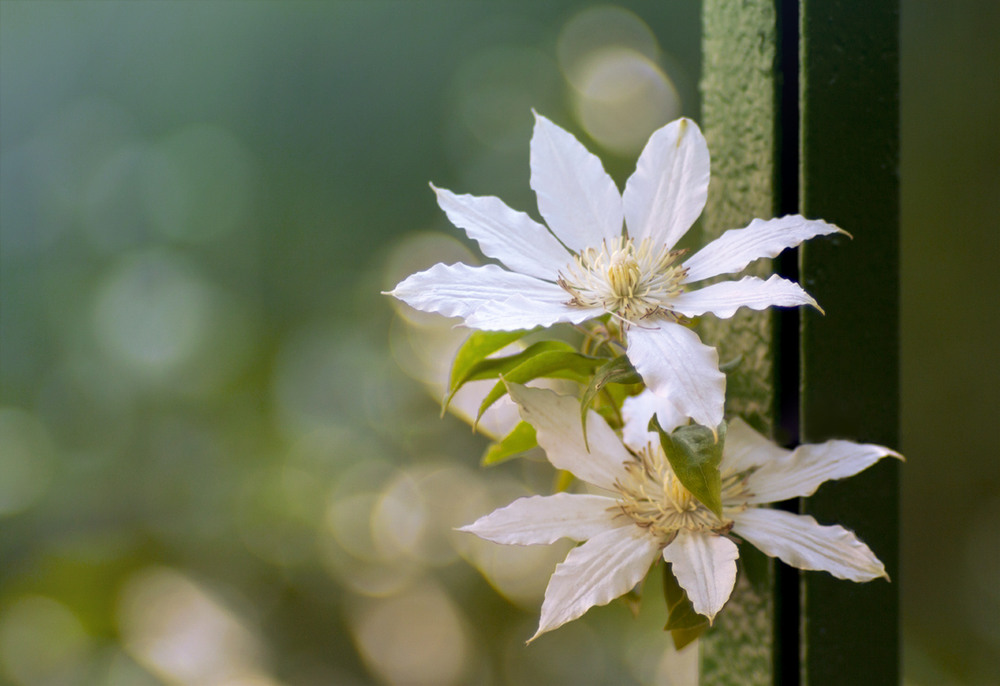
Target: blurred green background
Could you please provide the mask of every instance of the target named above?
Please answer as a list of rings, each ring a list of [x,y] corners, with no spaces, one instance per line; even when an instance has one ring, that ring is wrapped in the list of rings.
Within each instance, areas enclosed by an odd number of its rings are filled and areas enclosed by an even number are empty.
[[[425,184],[502,197],[513,207],[533,211],[527,161],[532,107],[580,134],[621,184],[651,129],[681,114],[698,118],[699,6],[689,1],[604,5],[576,2],[57,2],[1,0],[0,15],[0,678],[18,686],[172,684],[284,685],[361,684],[685,683],[662,634],[659,607],[633,617],[621,604],[600,608],[525,649],[547,575],[566,549],[496,549],[450,529],[551,479],[544,467],[524,460],[486,473],[476,466],[485,441],[452,416],[438,420],[438,404],[423,384],[442,364],[421,341],[447,346],[456,334],[429,317],[398,316],[380,291],[420,266],[468,254]],[[903,592],[906,682],[916,685],[992,683],[1000,668],[1000,463],[990,427],[997,417],[1000,173],[999,3],[903,0],[903,345],[904,569],[891,571]]]

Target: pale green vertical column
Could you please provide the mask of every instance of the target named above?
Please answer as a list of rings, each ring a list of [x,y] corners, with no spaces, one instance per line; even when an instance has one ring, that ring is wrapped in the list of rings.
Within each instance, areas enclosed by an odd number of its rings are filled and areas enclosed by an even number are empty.
[[[776,121],[776,20],[774,0],[705,0],[703,7],[702,123],[712,157],[712,176],[703,227],[708,241],[727,229],[744,227],[755,217],[772,217],[775,209]],[[701,683],[715,685],[762,686],[773,683],[774,616],[773,565],[745,544],[741,548],[741,572],[734,595],[702,640]],[[718,347],[722,363],[740,358],[727,379],[727,414],[741,416],[758,429],[770,434],[774,421],[772,313],[751,311],[744,308],[729,320],[719,321],[709,317],[701,324],[704,340]],[[770,260],[763,260],[749,268],[747,274],[765,275],[771,272]]]

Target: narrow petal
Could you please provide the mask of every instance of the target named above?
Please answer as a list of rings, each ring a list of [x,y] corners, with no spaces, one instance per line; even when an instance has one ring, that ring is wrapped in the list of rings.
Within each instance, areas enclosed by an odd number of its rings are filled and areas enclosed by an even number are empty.
[[[717,427],[723,418],[726,377],[718,368],[718,355],[715,349],[702,343],[695,332],[675,322],[661,321],[650,324],[656,328],[633,326],[628,331],[628,357],[647,385],[654,393],[666,399],[682,414],[693,419],[696,423],[712,428]]]
[[[559,301],[565,299],[565,292],[556,285],[525,275],[507,271],[496,265],[474,267],[463,264],[445,265],[440,263],[427,270],[413,274],[400,282],[390,294],[419,310],[466,319],[470,326],[493,330],[512,330],[550,325],[556,321],[581,321],[589,316]],[[503,311],[505,302],[511,299],[511,293],[517,293],[519,298],[516,308],[519,318],[514,322],[512,317],[492,323],[483,313],[498,310]]]
[[[722,536],[709,532],[695,532],[681,530],[676,537],[663,551],[663,559],[672,564],[672,570],[679,584],[684,588],[696,612],[712,620],[729,598],[736,581],[738,548],[734,542]]]
[[[861,582],[881,577],[888,578],[883,565],[870,549],[851,532],[839,525],[821,526],[810,516],[763,508],[750,508],[734,517],[734,532],[765,553],[799,569],[826,571],[838,578]]]
[[[580,417],[580,401],[576,398],[557,394],[547,389],[532,388],[513,383],[508,383],[509,394],[519,406],[522,419],[535,427],[538,443],[544,449],[549,460],[555,467],[569,471],[579,478],[602,488],[612,490],[617,480],[627,478],[623,465],[632,458],[617,436],[600,415],[593,411],[588,411],[587,445],[584,441]]]
[[[618,238],[622,232],[622,200],[617,188],[597,157],[591,153],[573,136],[536,112],[536,121],[530,147],[531,187],[537,194],[539,211],[555,235],[569,248],[578,252],[587,247],[599,246],[603,240]]]
[[[902,459],[900,454],[883,446],[872,444],[861,444],[845,440],[832,440],[823,443],[802,445],[795,449],[766,462],[749,477],[748,485],[754,496],[747,502],[754,503],[777,502],[788,498],[810,496],[825,481],[845,478],[861,472],[881,459],[889,456]]]
[[[650,443],[658,444],[659,438],[656,433],[648,431],[649,422],[655,414],[662,429],[668,433],[687,422],[687,417],[679,412],[668,399],[659,396],[647,389],[638,395],[627,397],[622,405],[622,413],[624,424],[622,431],[624,444],[637,451],[643,449]]]
[[[815,300],[797,284],[773,274],[767,281],[754,277],[745,277],[738,281],[726,281],[710,285],[700,289],[682,293],[671,302],[670,309],[689,317],[694,317],[707,313],[711,313],[720,318],[729,318],[741,307],[746,307],[756,310],[761,310],[773,306],[787,306],[810,305],[819,308]]]
[[[571,261],[571,256],[546,227],[536,222],[524,213],[513,210],[496,197],[478,197],[470,195],[456,195],[447,190],[434,188],[440,206],[454,225],[466,231],[469,237],[477,241],[483,253],[504,263],[510,270],[555,282],[559,271]]]
[[[688,270],[687,281],[693,282],[721,274],[740,272],[753,261],[766,257],[774,257],[784,250],[816,236],[844,232],[836,226],[820,220],[809,220],[797,214],[769,220],[755,219],[745,228],[728,230],[700,250],[683,264]]]
[[[560,322],[577,324],[604,314],[603,308],[580,308],[567,303],[566,292],[556,286],[537,280],[534,292],[528,293],[524,291],[511,295],[504,301],[494,301],[485,303],[466,318],[466,324],[473,328],[488,330],[506,330],[529,329],[539,325],[547,326]]]
[[[534,496],[521,498],[459,530],[473,533],[484,539],[504,544],[532,545],[539,544],[550,544],[562,538],[584,541],[621,525],[612,523],[620,513],[615,499],[597,495],[558,493],[550,496]]]
[[[530,640],[581,616],[592,607],[606,604],[627,592],[643,579],[659,552],[659,541],[644,530],[630,523],[622,527],[601,533],[570,552],[563,563],[557,566],[546,589],[538,630]]]
[[[770,440],[756,431],[737,416],[728,422],[722,465],[722,469],[728,473],[740,472],[786,458],[792,451],[780,447]]]
[[[710,159],[707,144],[697,125],[692,120],[681,118],[653,133],[638,160],[635,173],[628,179],[623,196],[626,223],[629,235],[637,240],[649,237],[656,246],[662,244],[672,248],[687,231],[702,212],[706,201],[710,174]]]

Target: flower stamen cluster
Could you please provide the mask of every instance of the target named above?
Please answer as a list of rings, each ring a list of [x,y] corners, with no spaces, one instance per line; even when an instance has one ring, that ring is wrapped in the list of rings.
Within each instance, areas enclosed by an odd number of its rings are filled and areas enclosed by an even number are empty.
[[[590,247],[583,250],[559,277],[557,283],[572,296],[570,305],[585,308],[602,308],[623,320],[633,323],[655,314],[670,314],[671,301],[684,291],[683,285],[687,270],[677,262],[686,251],[669,249],[664,245],[657,246],[647,237],[636,244],[632,238],[622,237],[617,239],[603,241],[599,248]]]
[[[680,531],[725,533],[733,527],[733,521],[728,516],[721,519],[699,501],[680,481],[672,469],[661,448],[652,444],[636,453],[633,461],[625,463],[624,468],[628,478],[616,480],[615,487],[619,493],[618,504],[621,512],[639,526],[660,538],[663,546],[668,545]],[[738,513],[746,509],[746,501],[749,494],[744,473],[729,473],[722,478],[722,496],[726,515]]]

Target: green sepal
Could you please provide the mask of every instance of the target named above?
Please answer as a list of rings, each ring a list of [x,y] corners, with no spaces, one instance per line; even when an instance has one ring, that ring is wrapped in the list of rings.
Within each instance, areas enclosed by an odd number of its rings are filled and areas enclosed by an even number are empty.
[[[533,357],[546,352],[573,352],[574,348],[566,342],[557,340],[547,340],[534,343],[516,354],[495,358],[484,358],[466,367],[457,379],[457,385],[453,385],[445,401],[445,408],[449,404],[455,394],[466,382],[494,378],[499,378],[500,374],[505,374]]]
[[[526,422],[521,421],[503,438],[489,447],[484,454],[481,462],[482,466],[492,466],[508,460],[517,455],[537,446],[536,429]]]
[[[470,369],[496,351],[525,336],[530,330],[519,330],[515,331],[474,331],[458,349],[452,364],[449,380],[449,401],[454,394],[466,381],[470,380],[467,375]]]
[[[664,630],[671,632],[671,636],[676,650],[680,650],[702,635],[710,625],[708,618],[695,612],[693,606],[684,589],[680,586],[672,572],[672,567],[669,563],[664,566],[663,578],[664,596],[668,612],[668,618]]]
[[[602,360],[577,353],[550,349],[526,357],[523,362],[503,373],[501,380],[495,385],[481,403],[476,421],[480,419],[484,412],[497,400],[507,393],[505,382],[525,383],[531,380],[542,377],[569,379],[584,384],[597,367],[601,364]]]
[[[722,458],[726,429],[725,421],[718,427],[717,434],[710,429],[700,425],[688,425],[677,428],[672,434],[667,434],[660,426],[655,413],[649,423],[648,429],[658,433],[662,447],[673,471],[684,487],[706,507],[722,519],[721,476],[719,468]]]
[[[593,375],[581,399],[581,421],[585,445],[587,445],[587,426],[586,422],[587,412],[596,397],[609,383],[626,384],[635,384],[643,382],[641,377],[624,354],[602,365]]]
[[[735,370],[740,365],[743,360],[743,355],[741,354],[725,362],[719,364],[719,370],[727,375]]]

